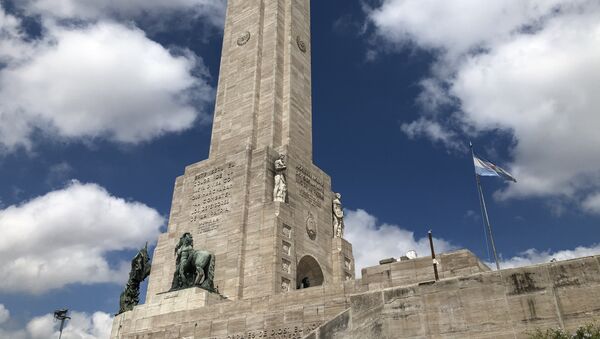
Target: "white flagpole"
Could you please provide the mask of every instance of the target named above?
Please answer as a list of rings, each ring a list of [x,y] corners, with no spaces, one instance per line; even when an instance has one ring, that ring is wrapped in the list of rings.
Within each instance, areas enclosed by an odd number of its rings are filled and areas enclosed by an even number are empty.
[[[475,169],[475,174],[478,191],[481,211],[488,230],[489,235],[493,253],[497,269],[500,270],[500,267],[494,240],[493,235],[492,228],[490,223],[484,196],[479,176]],[[472,144],[470,141],[470,146],[473,160],[475,158]]]

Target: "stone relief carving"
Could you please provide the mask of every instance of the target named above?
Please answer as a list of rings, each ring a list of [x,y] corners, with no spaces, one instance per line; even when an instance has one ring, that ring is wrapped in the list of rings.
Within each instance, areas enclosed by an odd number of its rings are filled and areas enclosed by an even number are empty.
[[[242,46],[246,44],[250,39],[251,37],[251,33],[248,31],[245,32],[245,33],[240,36],[237,40],[237,44],[238,46]]]
[[[284,224],[283,227],[283,231],[284,237],[288,238],[288,239],[292,237],[292,230],[290,226]]]
[[[211,292],[216,292],[214,286],[215,256],[211,253],[206,251],[196,250],[193,247],[193,239],[191,233],[184,233],[175,248],[176,262],[176,268],[174,274],[171,291],[188,288],[196,286]]]
[[[302,40],[300,36],[297,36],[296,43],[297,41],[298,48],[299,48],[301,52],[305,53],[307,52],[307,48],[306,43]]]
[[[291,244],[285,241],[283,241],[282,245],[282,249],[284,254],[290,256],[291,254]]]
[[[290,290],[290,284],[291,284],[290,280],[283,278],[282,279],[281,287],[282,291],[286,292]]]
[[[287,169],[285,161],[285,155],[281,154],[274,164],[275,169],[274,184],[273,200],[276,202],[286,202],[287,192],[287,185],[285,173],[286,169]]]
[[[344,263],[346,269],[350,270],[351,268],[351,263],[352,263],[351,259],[347,258],[345,258]]]
[[[343,210],[341,202],[341,194],[335,192],[335,197],[332,202],[333,218],[333,231],[334,237],[342,238],[344,231],[344,219],[343,221],[344,215]]]
[[[315,240],[317,235],[317,224],[315,219],[312,213],[308,211],[308,215],[306,221],[306,230],[308,235],[311,240]]]

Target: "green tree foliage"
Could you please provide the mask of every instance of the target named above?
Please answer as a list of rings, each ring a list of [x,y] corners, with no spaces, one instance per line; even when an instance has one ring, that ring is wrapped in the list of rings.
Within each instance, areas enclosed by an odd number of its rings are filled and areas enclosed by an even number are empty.
[[[565,331],[561,329],[548,329],[544,331],[540,329],[538,329],[534,332],[530,334],[529,338],[532,339],[600,339],[600,324],[589,324],[579,328],[572,334]]]

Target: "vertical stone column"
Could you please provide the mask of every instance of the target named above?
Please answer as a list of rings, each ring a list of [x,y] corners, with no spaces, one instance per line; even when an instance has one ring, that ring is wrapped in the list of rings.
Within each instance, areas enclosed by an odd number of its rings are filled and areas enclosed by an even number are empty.
[[[352,246],[349,242],[342,238],[335,237],[332,240],[331,252],[333,265],[333,273],[334,281],[341,282],[355,279],[355,267]]]
[[[311,56],[310,49],[310,0],[229,0],[225,30],[211,144],[210,157],[239,152],[244,149],[260,149],[268,147],[274,149],[289,148],[291,152],[311,162],[312,156]]]

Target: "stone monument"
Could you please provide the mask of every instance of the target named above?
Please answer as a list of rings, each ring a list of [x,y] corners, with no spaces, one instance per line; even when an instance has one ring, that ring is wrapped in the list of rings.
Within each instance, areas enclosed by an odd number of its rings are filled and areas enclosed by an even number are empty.
[[[301,285],[306,290],[355,278],[351,244],[335,235],[332,225],[332,193],[330,177],[312,163],[311,59],[310,46],[310,0],[229,0],[227,12],[209,159],[186,167],[184,174],[176,179],[167,232],[159,237],[153,258],[153,268],[150,274],[145,307],[167,299],[177,299],[189,293],[205,293],[213,289],[203,287],[198,278],[204,273],[191,264],[195,247],[211,253],[214,259],[214,287],[219,291],[218,298],[210,294],[206,297],[229,302],[268,297],[291,292]],[[122,325],[119,336],[127,332]]]
[[[424,257],[362,269],[362,279],[356,279],[352,246],[345,240],[341,197],[332,191],[331,178],[312,162],[312,144],[310,0],[229,0],[227,12],[209,158],[185,168],[184,174],[176,179],[167,231],[159,237],[154,253],[145,302],[115,317],[111,338],[135,339],[142,338],[398,338],[402,337],[517,338],[530,326],[573,325],[600,313],[599,297],[582,299],[582,293],[600,295],[600,262],[596,257],[570,264],[554,263],[530,270],[509,270],[492,272],[467,250],[438,256],[441,282],[432,281],[431,258]],[[575,311],[565,296],[586,302],[584,315]]]
[[[342,281],[349,277],[354,277],[353,266],[346,266],[332,258],[332,243],[335,237],[331,225],[331,178],[312,163],[310,23],[309,0],[262,1],[230,0],[228,6],[209,159],[186,167],[184,174],[176,180],[167,233],[160,236],[154,255],[153,272],[150,276],[146,302],[153,302],[158,294],[171,290],[176,275],[176,262],[173,253],[182,235],[187,233],[193,238],[195,247],[213,253],[215,259],[214,284],[227,300],[241,300],[251,297],[262,297],[289,291],[304,277],[298,277],[298,263],[310,263],[309,271],[321,271],[324,282]],[[340,246],[348,261],[353,262],[350,244],[342,240]],[[305,230],[309,215],[317,226],[310,235]],[[179,274],[183,282],[188,279]]]

